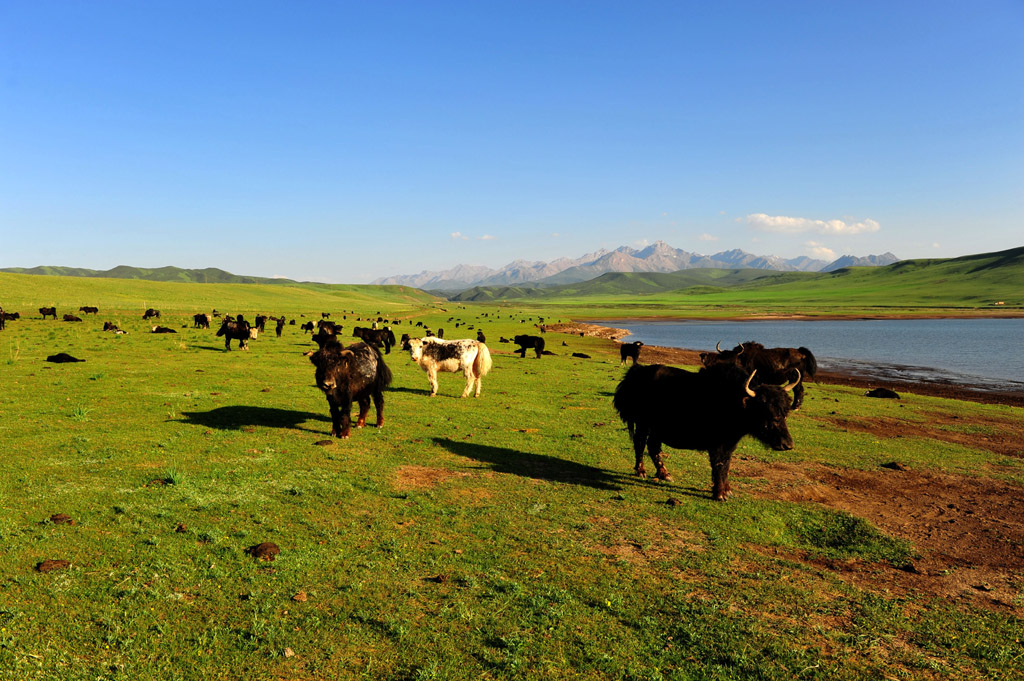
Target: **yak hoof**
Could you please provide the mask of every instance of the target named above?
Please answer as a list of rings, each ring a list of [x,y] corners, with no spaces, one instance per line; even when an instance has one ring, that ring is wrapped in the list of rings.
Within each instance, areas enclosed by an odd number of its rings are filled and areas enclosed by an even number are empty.
[[[672,481],[673,479],[666,469],[662,468],[657,471],[656,478],[665,481]]]

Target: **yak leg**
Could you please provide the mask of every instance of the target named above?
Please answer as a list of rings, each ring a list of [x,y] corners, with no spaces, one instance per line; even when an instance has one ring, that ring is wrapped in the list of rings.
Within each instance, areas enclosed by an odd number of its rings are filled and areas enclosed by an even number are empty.
[[[671,481],[672,477],[668,472],[663,462],[661,448],[662,442],[652,435],[648,440],[648,452],[656,468],[656,478],[666,481]]]
[[[473,388],[475,380],[473,373],[472,364],[468,364],[465,368],[464,373],[466,380],[466,385],[461,397],[464,398],[468,396]]]
[[[795,410],[799,409],[802,404],[804,395],[804,387],[802,381],[793,388],[793,403],[791,409]]]
[[[475,393],[475,397],[479,397],[481,393],[482,387],[482,376],[477,375],[475,378],[476,388]]]
[[[336,406],[333,403],[331,410],[334,427],[332,433],[335,437],[346,438],[350,438],[351,422],[351,396],[345,395],[340,404]]]
[[[438,389],[437,371],[433,368],[428,368],[428,380],[430,384],[431,390],[430,395],[431,397],[436,396]]]
[[[713,499],[717,501],[726,501],[731,494],[731,488],[728,479],[732,452],[724,449],[718,449],[709,451],[709,456],[712,472],[713,487],[712,492]]]
[[[384,423],[384,417],[383,413],[384,407],[384,401],[383,392],[379,390],[374,392],[372,397],[377,417],[376,425],[377,429],[383,427]]]
[[[366,419],[370,406],[370,398],[367,396],[358,400],[358,402],[360,409],[356,426],[358,428],[363,428],[365,425]]]
[[[225,334],[225,349],[229,351],[231,350],[230,344],[231,340],[231,338]]]
[[[646,426],[638,424],[633,434],[633,443],[635,455],[635,474],[640,477],[646,477],[646,472],[643,459],[644,454],[644,450],[647,444],[647,440],[648,430]]]

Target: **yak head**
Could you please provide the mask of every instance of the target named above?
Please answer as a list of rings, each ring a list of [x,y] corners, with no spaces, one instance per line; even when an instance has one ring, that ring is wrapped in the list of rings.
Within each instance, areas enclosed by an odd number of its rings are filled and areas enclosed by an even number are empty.
[[[310,361],[316,367],[315,378],[317,387],[325,393],[332,392],[346,376],[348,362],[354,355],[353,351],[343,348],[338,341],[328,341],[316,352],[310,356]]]
[[[403,349],[409,351],[411,359],[416,362],[419,362],[423,355],[424,344],[424,340],[420,338],[408,338],[403,345]]]
[[[786,419],[791,407],[791,399],[789,394],[801,380],[800,373],[796,370],[797,379],[782,386],[770,385],[760,385],[751,389],[756,369],[750,375],[744,388],[743,407],[745,419],[748,425],[749,433],[771,449],[779,451],[792,450],[793,440],[788,430]]]

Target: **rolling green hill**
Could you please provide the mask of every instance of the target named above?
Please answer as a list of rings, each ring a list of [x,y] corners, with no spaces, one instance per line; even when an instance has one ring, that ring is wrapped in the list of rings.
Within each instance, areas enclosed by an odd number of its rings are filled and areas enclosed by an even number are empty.
[[[452,299],[463,301],[502,301],[519,299],[563,305],[630,305],[648,308],[724,307],[745,313],[772,310],[800,313],[826,312],[854,308],[898,309],[915,308],[987,308],[1015,309],[1024,308],[1024,247],[1004,251],[945,259],[906,260],[885,267],[852,267],[825,273],[766,273],[762,270],[684,270],[668,274],[636,273],[607,274],[584,283],[533,289],[514,287],[482,287],[466,291]]]
[[[6,311],[20,311],[22,315],[33,314],[41,306],[56,306],[59,313],[73,312],[83,305],[98,306],[104,315],[109,311],[143,311],[150,306],[169,312],[192,313],[217,308],[225,312],[242,311],[275,314],[284,310],[295,310],[313,314],[323,311],[337,312],[343,309],[378,310],[394,313],[400,310],[420,309],[433,305],[438,299],[418,289],[402,286],[303,284],[275,280],[271,283],[211,283],[200,285],[188,282],[70,276],[43,276],[0,272],[0,304]]]
[[[95,270],[83,268],[56,266],[39,266],[31,268],[0,268],[0,272],[21,274],[99,278],[134,279],[152,281],[198,283],[292,284],[297,282],[287,279],[254,277],[236,275],[217,268],[187,269],[170,266],[158,268],[143,268],[121,265],[107,270]]]

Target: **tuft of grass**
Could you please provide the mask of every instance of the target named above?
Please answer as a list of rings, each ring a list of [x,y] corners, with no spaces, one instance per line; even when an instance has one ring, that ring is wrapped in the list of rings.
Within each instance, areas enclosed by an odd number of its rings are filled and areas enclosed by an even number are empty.
[[[858,557],[872,562],[887,561],[895,567],[907,566],[915,555],[910,542],[885,535],[864,519],[841,511],[824,510],[807,516],[797,529],[797,533],[801,540],[829,557]]]
[[[89,421],[89,415],[92,410],[81,405],[78,405],[73,407],[69,416],[69,419],[77,422],[84,422]]]

